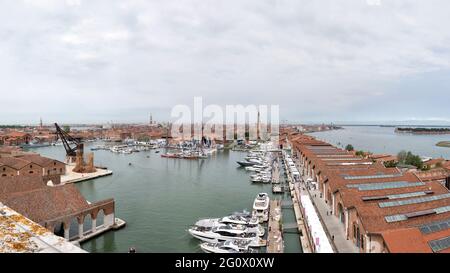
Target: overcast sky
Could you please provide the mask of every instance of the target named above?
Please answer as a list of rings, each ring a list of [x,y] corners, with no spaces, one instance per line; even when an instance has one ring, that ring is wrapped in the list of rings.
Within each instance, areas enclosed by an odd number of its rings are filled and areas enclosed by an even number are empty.
[[[446,0],[267,0],[200,0],[196,1],[96,0],[0,0],[0,123],[37,123],[41,117],[47,122],[102,122],[147,121],[150,113],[157,119],[168,119],[172,107],[177,104],[193,104],[193,96],[202,96],[206,104],[280,104],[281,119],[316,122],[410,120],[450,121],[450,1]]]

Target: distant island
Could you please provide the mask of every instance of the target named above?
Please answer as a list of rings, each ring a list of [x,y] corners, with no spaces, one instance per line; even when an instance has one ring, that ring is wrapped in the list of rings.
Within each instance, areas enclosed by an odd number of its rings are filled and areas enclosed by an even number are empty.
[[[442,141],[438,143],[437,142],[436,146],[443,147],[445,147],[450,148],[450,141]]]
[[[395,130],[395,132],[400,133],[422,134],[450,134],[450,128],[429,128],[421,127],[409,128],[403,127],[405,128],[399,127],[398,126]]]

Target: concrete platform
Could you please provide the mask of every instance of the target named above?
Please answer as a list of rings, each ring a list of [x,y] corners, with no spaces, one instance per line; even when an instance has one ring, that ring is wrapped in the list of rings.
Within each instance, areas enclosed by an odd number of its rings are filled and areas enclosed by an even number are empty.
[[[76,183],[93,179],[105,176],[111,175],[114,173],[110,170],[108,170],[97,168],[97,171],[94,173],[77,173],[72,171],[75,165],[70,164],[66,164],[66,174],[62,176],[61,177],[61,183],[63,184],[72,183]]]
[[[115,224],[109,227],[105,227],[104,225],[97,226],[95,232],[92,232],[92,230],[85,231],[83,234],[83,238],[80,239],[77,235],[73,237],[69,240],[73,243],[81,243],[91,239],[111,230],[117,230],[122,228],[126,226],[126,222],[123,220],[119,218],[115,218]]]
[[[270,203],[269,221],[268,226],[267,249],[267,253],[284,253],[284,244],[281,227],[282,214],[281,209],[281,204],[280,200],[271,200]]]

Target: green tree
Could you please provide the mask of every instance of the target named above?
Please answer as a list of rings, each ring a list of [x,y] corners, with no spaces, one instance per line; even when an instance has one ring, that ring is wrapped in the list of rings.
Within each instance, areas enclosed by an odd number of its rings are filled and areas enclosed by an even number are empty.
[[[356,152],[355,155],[363,157],[365,154],[365,152],[361,150],[360,150]]]
[[[392,168],[397,167],[397,163],[394,161],[386,161],[388,162],[384,162],[384,166],[387,168]]]
[[[70,126],[66,125],[65,126],[64,124],[63,129],[66,133],[69,133],[71,130]]]
[[[415,155],[410,151],[407,152],[403,150],[402,151],[398,153],[398,159],[399,163],[403,164],[410,165],[417,167],[418,169],[422,169],[424,165],[422,160],[419,155]]]
[[[354,147],[350,144],[349,144],[344,148],[348,151],[354,151]]]

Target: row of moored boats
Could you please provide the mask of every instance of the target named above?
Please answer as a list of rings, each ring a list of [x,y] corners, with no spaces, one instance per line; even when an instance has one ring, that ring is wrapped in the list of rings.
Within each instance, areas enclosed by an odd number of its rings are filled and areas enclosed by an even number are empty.
[[[253,210],[251,213],[246,211],[234,213],[225,217],[204,219],[199,220],[187,231],[194,237],[202,241],[200,246],[203,251],[213,253],[250,253],[257,252],[255,248],[265,246],[266,242],[262,238],[265,234],[265,228],[261,225],[269,219],[269,209],[270,199],[267,193],[259,193],[256,197],[253,204]]]
[[[250,180],[254,183],[270,183],[272,180],[272,162],[271,153],[259,152],[249,152],[245,159],[241,161],[236,161],[240,166],[244,167],[246,171],[253,172],[250,176]]]

